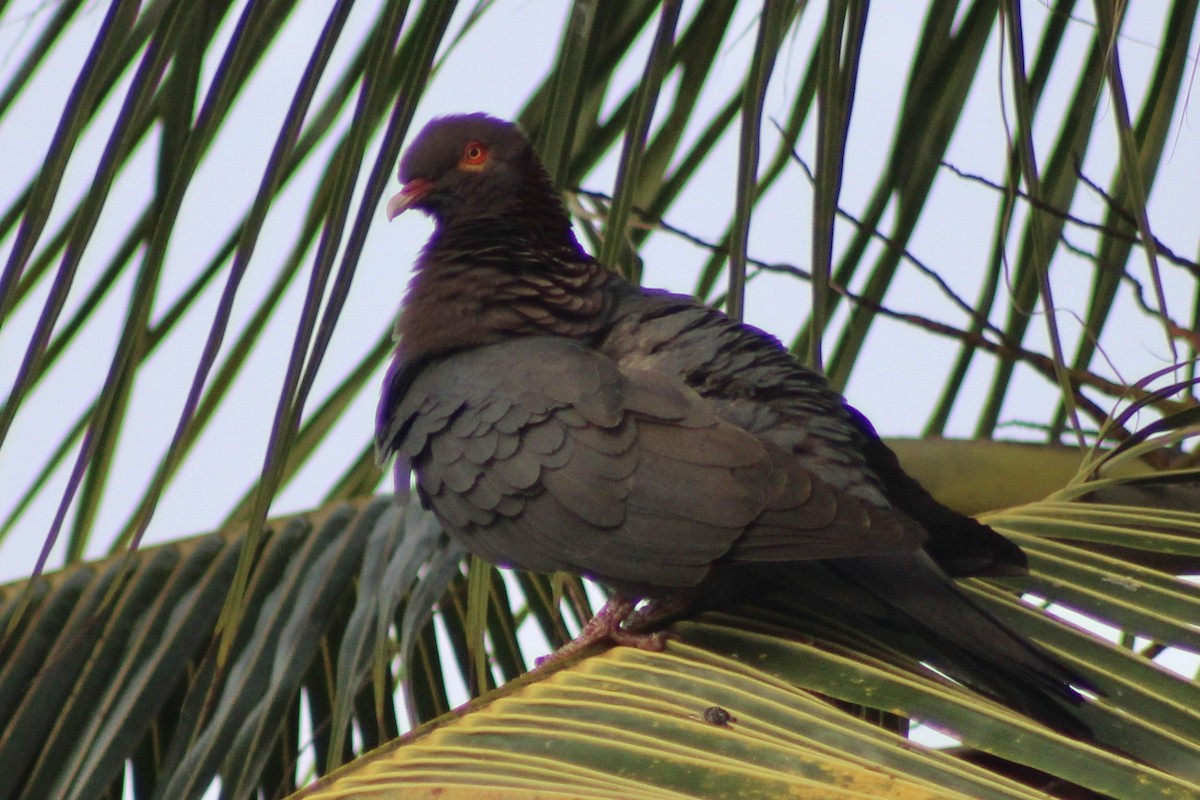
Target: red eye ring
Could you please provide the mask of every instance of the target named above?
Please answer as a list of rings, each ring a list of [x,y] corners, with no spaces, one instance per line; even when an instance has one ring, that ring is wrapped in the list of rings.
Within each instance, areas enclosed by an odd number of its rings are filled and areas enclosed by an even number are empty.
[[[488,160],[489,154],[487,146],[483,143],[478,141],[471,141],[464,148],[462,157],[460,161],[460,166],[468,168],[477,168],[481,166]]]

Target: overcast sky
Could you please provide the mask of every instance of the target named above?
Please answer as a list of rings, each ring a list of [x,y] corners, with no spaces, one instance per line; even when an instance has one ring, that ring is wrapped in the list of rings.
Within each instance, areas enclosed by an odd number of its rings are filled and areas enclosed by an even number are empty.
[[[300,68],[324,20],[316,14],[294,13],[212,150],[181,211],[156,309],[160,314],[217,246],[252,197]],[[258,474],[304,287],[298,280],[231,397],[160,503],[147,541],[163,541],[211,529]],[[566,4],[544,0],[497,2],[444,66],[417,112],[417,124],[442,113],[481,110],[509,118],[516,114],[533,77],[543,75],[556,55]],[[190,336],[175,335],[141,373],[91,555],[100,555],[141,492],[173,431],[220,288],[220,280],[185,321]],[[86,330],[90,348],[73,348],[24,406],[0,454],[0,513],[5,513],[101,383],[121,321],[129,279]],[[907,2],[878,2],[872,8],[851,129],[842,205],[855,212],[864,206],[890,146],[891,126],[920,25]],[[897,323],[878,322],[846,394],[886,435],[915,434],[924,423],[956,346]],[[428,219],[407,215],[389,226],[380,209],[310,409],[341,376],[338,367],[356,361],[395,313],[413,257],[431,229]],[[998,196],[993,190],[944,171],[910,248],[969,302],[974,300],[991,238]],[[68,92],[102,17],[103,4],[94,5],[38,74],[38,83],[0,123],[0,186],[21,187],[40,163]],[[1151,198],[1150,217],[1158,237],[1186,256],[1197,253],[1196,185],[1200,175],[1199,135],[1186,105],[1177,116],[1168,161]],[[995,39],[981,74],[997,76],[976,86],[948,159],[965,170],[1000,180],[1006,141],[1000,40]],[[797,168],[772,191],[755,217],[750,250],[755,258],[808,266],[811,190]],[[300,174],[272,210],[246,279],[231,330],[230,341],[267,287],[313,192],[315,169]],[[371,435],[374,388],[360,398],[303,473],[279,496],[272,514],[302,510]],[[705,237],[717,237],[732,206],[737,141],[729,136],[702,174],[702,190],[686,194],[668,214],[669,222]],[[123,215],[152,186],[155,152],[152,138],[113,191],[63,317],[70,315],[126,225]],[[752,281],[747,290],[746,319],[788,341],[808,308],[808,284],[769,274]],[[1130,381],[1163,365],[1167,348],[1126,297],[1103,345],[1120,374]],[[65,482],[64,468],[0,550],[0,580],[28,575]],[[1125,79],[1135,113],[1155,54],[1160,4],[1137,4],[1120,43]],[[657,236],[644,250],[646,284],[688,291],[707,254],[670,236]],[[821,18],[811,11],[776,68],[767,105],[768,116],[782,121],[796,89]],[[9,9],[0,26],[0,72],[8,77],[53,7],[28,1]],[[49,231],[87,186],[117,110],[111,102],[71,162]],[[888,306],[963,323],[931,281],[905,266],[887,298]],[[43,285],[0,335],[0,384],[7,392],[48,287]],[[707,101],[715,105],[732,90],[754,45],[753,18],[746,15],[718,64]],[[1041,419],[1056,397],[1054,389],[1027,370],[1019,370],[1004,419]],[[1086,19],[1070,26],[1061,70],[1052,81],[1045,107],[1056,110],[1070,90],[1092,32]],[[1076,280],[1069,269],[1058,269],[1055,288],[1068,349],[1079,331],[1071,316],[1086,308],[1089,271],[1081,260]],[[950,433],[968,435],[990,379],[990,361],[980,362],[952,420]],[[1115,137],[1107,107],[1084,171],[1106,184],[1115,164]],[[1178,319],[1188,318],[1186,280],[1167,271],[1169,296]],[[1035,43],[1046,20],[1044,3],[1023,4],[1030,40]],[[343,40],[351,41],[372,21],[373,4],[359,4]],[[625,81],[637,80],[649,45],[645,39],[622,68]],[[586,182],[589,189],[610,192],[615,156]],[[1074,213],[1098,220],[1103,210],[1096,198],[1081,196]],[[1039,152],[1047,153],[1054,129],[1043,123],[1034,133]],[[764,153],[774,148],[777,135],[769,124],[764,131]],[[1092,240],[1086,232],[1072,231],[1073,242],[1087,248]],[[1034,321],[1031,343],[1042,342],[1044,325]],[[800,151],[811,157],[813,136],[806,135]],[[7,257],[12,238],[0,242],[0,257]]]

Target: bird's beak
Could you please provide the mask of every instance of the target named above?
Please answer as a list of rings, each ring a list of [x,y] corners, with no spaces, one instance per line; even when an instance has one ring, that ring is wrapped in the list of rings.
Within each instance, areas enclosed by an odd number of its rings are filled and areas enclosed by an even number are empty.
[[[416,178],[404,184],[399,192],[392,196],[388,201],[386,207],[387,218],[390,221],[405,211],[413,207],[432,190],[433,186],[431,181],[421,178]]]

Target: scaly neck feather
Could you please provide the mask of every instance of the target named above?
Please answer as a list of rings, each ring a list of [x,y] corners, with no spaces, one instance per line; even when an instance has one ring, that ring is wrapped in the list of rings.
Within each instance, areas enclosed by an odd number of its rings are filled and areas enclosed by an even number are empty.
[[[397,326],[400,355],[411,362],[519,336],[552,335],[588,338],[606,323],[609,294],[604,289],[613,275],[580,248],[562,211],[564,225],[523,223],[524,215],[463,221],[435,232],[417,264]]]

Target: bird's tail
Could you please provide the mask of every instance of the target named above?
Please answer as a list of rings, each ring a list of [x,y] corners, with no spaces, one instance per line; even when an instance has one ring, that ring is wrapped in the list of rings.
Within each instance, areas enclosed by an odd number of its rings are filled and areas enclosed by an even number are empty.
[[[1101,694],[1094,685],[987,612],[963,593],[924,553],[906,555],[790,564],[785,567],[790,592],[800,591],[806,605],[840,620],[852,617],[865,633],[964,684],[985,693],[1059,731],[1077,738],[1091,738],[1091,731],[1071,710],[1085,700],[1079,690]]]

